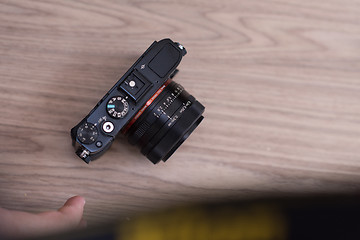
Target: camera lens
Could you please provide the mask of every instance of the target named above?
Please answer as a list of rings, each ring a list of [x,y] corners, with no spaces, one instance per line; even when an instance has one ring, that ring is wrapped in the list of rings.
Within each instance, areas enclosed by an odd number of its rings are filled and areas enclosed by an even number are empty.
[[[203,114],[205,107],[192,96],[178,83],[168,80],[148,101],[146,105],[139,111],[126,127],[124,131],[130,143],[139,146],[143,154],[155,164],[161,160],[166,161],[187,138],[203,119]]]

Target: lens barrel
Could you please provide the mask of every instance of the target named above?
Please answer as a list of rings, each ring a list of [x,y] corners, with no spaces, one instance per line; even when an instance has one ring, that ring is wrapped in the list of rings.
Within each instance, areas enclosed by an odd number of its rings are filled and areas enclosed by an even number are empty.
[[[197,127],[204,117],[202,115],[204,111],[205,107],[200,103],[179,84],[173,81],[171,81],[163,90],[144,111],[141,115],[130,127],[126,133],[129,143],[133,145],[137,145],[141,150],[141,153],[154,163],[157,163],[161,160],[166,161],[187,138],[196,127]]]

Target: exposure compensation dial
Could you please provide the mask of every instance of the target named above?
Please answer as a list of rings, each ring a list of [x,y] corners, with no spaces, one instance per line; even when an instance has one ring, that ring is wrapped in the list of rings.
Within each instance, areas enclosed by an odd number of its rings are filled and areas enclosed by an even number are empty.
[[[77,136],[81,143],[88,144],[94,143],[98,136],[98,131],[95,125],[91,124],[92,123],[85,122],[78,128],[77,132]]]

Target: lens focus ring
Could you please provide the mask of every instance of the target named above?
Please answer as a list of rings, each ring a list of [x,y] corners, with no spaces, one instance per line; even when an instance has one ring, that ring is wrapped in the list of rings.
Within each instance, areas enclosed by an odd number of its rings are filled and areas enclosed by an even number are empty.
[[[139,146],[141,148],[141,152],[145,155],[154,163],[156,163],[161,160],[165,160],[174,152],[201,121],[204,108],[196,99],[185,91],[182,86],[174,82],[171,82],[141,115],[129,129],[127,133],[128,139],[131,144]]]

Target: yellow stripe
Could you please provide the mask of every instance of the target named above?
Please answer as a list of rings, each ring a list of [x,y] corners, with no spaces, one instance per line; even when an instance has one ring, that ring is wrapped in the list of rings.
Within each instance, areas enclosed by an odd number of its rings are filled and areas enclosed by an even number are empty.
[[[267,206],[254,205],[245,208],[221,207],[210,211],[206,208],[198,207],[178,208],[154,214],[150,214],[138,217],[125,223],[121,223],[118,229],[118,240],[219,240],[248,240],[252,239],[261,240],[268,240],[272,239],[281,240],[286,238],[286,228],[285,221],[279,211],[274,208]]]

